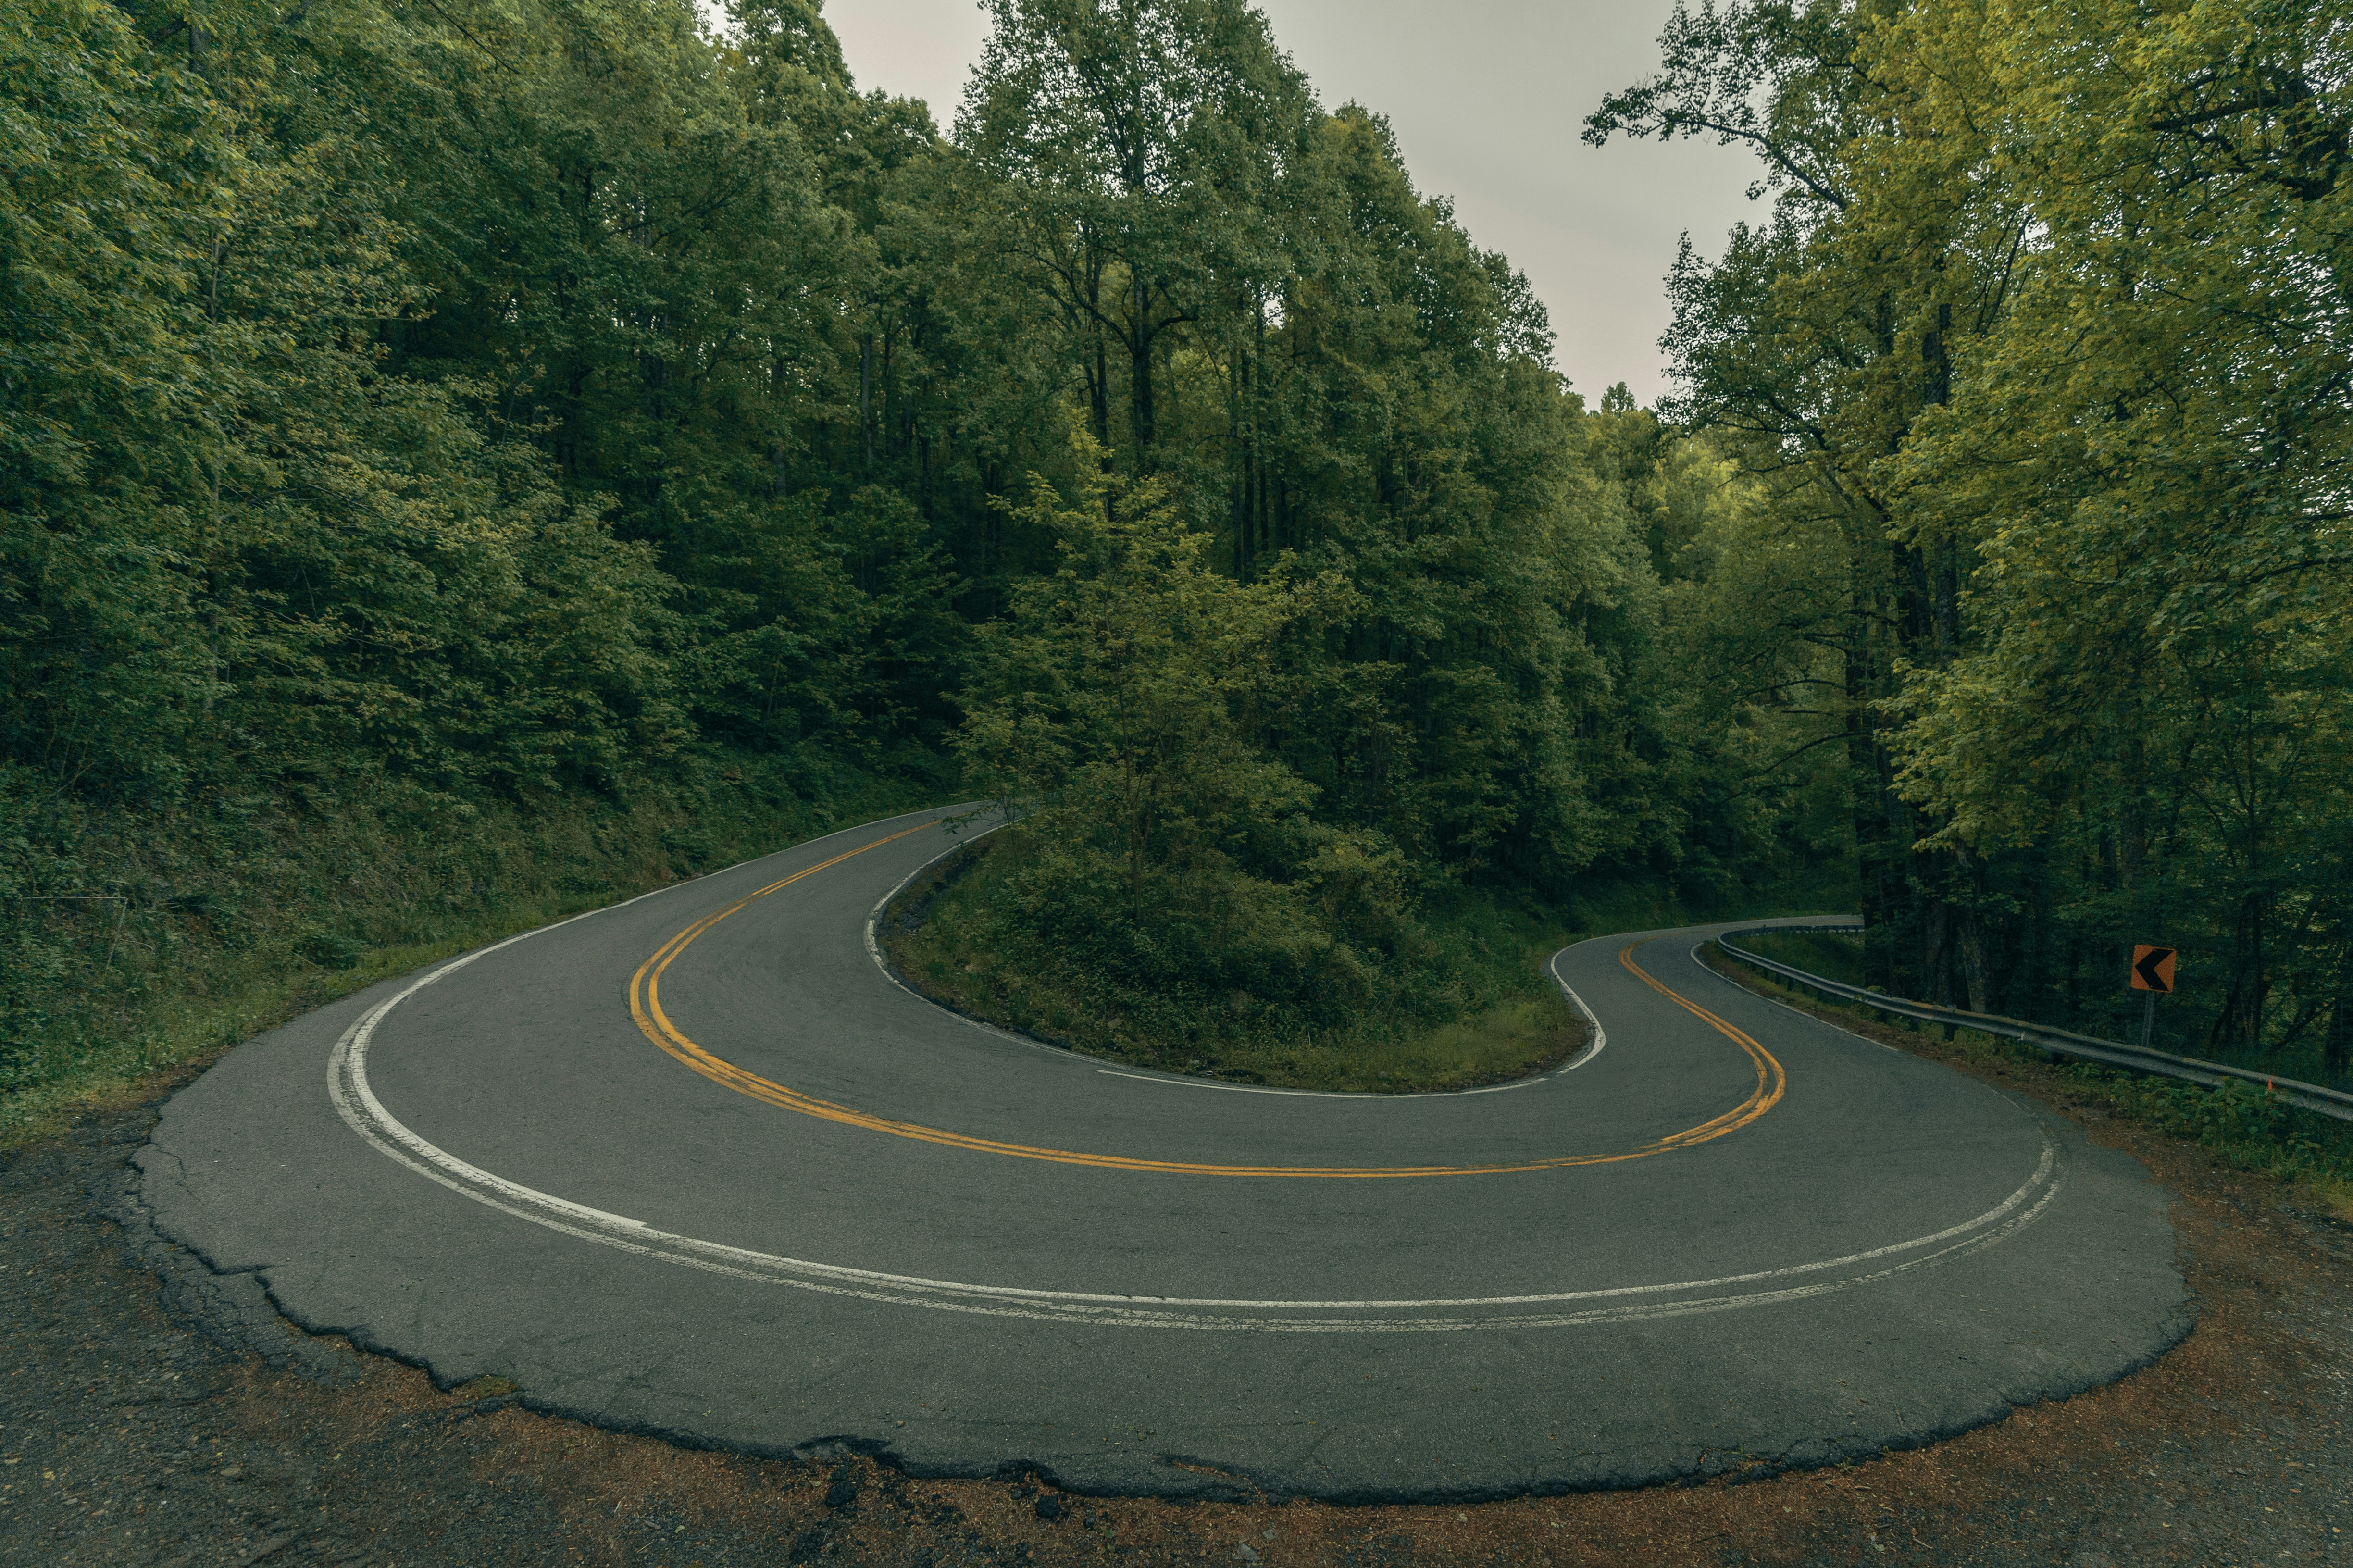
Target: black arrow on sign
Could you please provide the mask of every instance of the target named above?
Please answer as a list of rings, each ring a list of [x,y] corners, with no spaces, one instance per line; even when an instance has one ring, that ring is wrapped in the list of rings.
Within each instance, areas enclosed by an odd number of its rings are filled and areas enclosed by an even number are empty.
[[[2170,990],[2160,973],[2160,966],[2175,956],[2176,949],[2152,948],[2133,966],[2147,989],[2153,992],[2164,992]]]

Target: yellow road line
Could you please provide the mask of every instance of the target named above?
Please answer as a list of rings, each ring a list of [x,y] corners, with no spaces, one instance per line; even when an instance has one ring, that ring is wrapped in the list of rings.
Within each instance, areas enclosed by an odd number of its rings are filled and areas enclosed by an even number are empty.
[[[860,846],[763,888],[681,931],[641,964],[630,980],[631,1016],[653,1044],[705,1078],[757,1100],[836,1123],[968,1151],[1103,1169],[1198,1175],[1312,1178],[1386,1178],[1504,1173],[1620,1163],[1709,1142],[1753,1122],[1779,1101],[1786,1084],[1778,1060],[1747,1035],[1664,986],[1633,963],[1630,944],[1619,954],[1623,965],[1654,989],[1741,1046],[1757,1068],[1757,1086],[1742,1103],[1706,1122],[1629,1151],[1504,1163],[1374,1167],[1243,1165],[1149,1160],[1025,1145],[987,1139],[873,1115],[802,1093],[716,1058],[686,1037],[670,1020],[659,1004],[661,973],[700,935],[756,900],[834,865],[934,825],[929,823]]]
[[[1779,1101],[1786,1090],[1786,1075],[1778,1059],[1750,1036],[1664,985],[1632,961],[1633,944],[1629,944],[1619,952],[1621,964],[1660,994],[1695,1016],[1740,1046],[1750,1058],[1757,1074],[1757,1085],[1750,1101],[1715,1120],[1720,1122],[1737,1115],[1741,1120],[1721,1130],[1727,1131],[1756,1119]],[[1713,1121],[1691,1131],[1699,1132],[1716,1124]],[[1753,1111],[1742,1114],[1753,1103]]]

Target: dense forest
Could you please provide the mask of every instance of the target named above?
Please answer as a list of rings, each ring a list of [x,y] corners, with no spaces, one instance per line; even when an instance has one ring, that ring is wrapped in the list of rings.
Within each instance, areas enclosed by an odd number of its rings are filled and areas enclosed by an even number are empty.
[[[990,41],[948,126],[922,103],[860,91],[813,0],[737,0],[713,32],[685,0],[22,0],[0,26],[0,1089],[34,1096],[89,1068],[184,1054],[205,1007],[262,970],[337,973],[902,805],[987,795],[1051,826],[1024,875],[1040,953],[1110,931],[1094,955],[1173,994],[1367,996],[1432,952],[1415,918],[1463,888],[1557,902],[1597,879],[1646,880],[1708,910],[1806,886],[1864,910],[1874,984],[2103,1031],[2120,1027],[2124,947],[2163,940],[2186,955],[2159,1043],[2343,1076],[2353,1031],[2346,531],[2342,39],[2319,8],[1737,3],[1675,14],[1661,75],[1600,105],[1588,136],[1709,134],[1753,145],[1770,216],[1672,273],[1674,396],[1646,411],[1618,387],[1589,405],[1552,367],[1548,321],[1525,279],[1414,185],[1378,113],[1326,105],[1239,0],[992,0]]]
[[[1713,263],[1686,249],[1669,280],[1680,391],[1660,411],[1674,428],[1719,432],[1767,497],[1727,569],[1761,571],[1747,662],[1783,709],[1812,710],[1820,744],[1844,752],[1873,981],[1902,993],[2114,1032],[2125,1026],[2124,942],[2179,946],[2183,991],[2160,1009],[2161,1046],[2343,1080],[2353,1031],[2353,504],[2348,303],[2353,300],[2353,109],[2343,8],[2321,4],[2137,5],[2111,0],[1735,5],[1676,13],[1658,77],[1609,98],[1587,121],[1587,138],[1708,135],[1757,152],[1770,218],[1736,230]]]

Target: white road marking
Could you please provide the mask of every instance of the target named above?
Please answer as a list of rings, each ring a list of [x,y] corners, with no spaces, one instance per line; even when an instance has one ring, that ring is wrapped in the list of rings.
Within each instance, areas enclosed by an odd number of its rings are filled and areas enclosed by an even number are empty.
[[[382,1022],[406,998],[493,952],[572,922],[568,920],[511,938],[438,966],[367,1011],[339,1037],[327,1068],[329,1094],[341,1118],[367,1143],[407,1169],[459,1194],[518,1219],[629,1254],[739,1279],[894,1304],[985,1315],[1145,1328],[1275,1331],[1452,1331],[1481,1328],[1574,1327],[1717,1311],[1810,1298],[1884,1279],[1996,1244],[2039,1219],[2063,1187],[2064,1173],[2056,1146],[2043,1131],[2041,1158],[2032,1174],[1995,1208],[1935,1233],[1830,1259],[1709,1279],[1525,1295],[1405,1300],[1253,1300],[1059,1291],[926,1279],[787,1258],[678,1235],[513,1183],[447,1152],[402,1124],[375,1096],[367,1078],[367,1052]],[[1908,1252],[1918,1256],[1841,1278],[1726,1295],[1691,1294],[1875,1265]],[[1338,1317],[1236,1316],[1261,1313],[1477,1313],[1473,1316]],[[1526,1312],[1498,1309],[1565,1306],[1583,1302],[1609,1302],[1568,1311]]]
[[[1809,1021],[1847,1035],[1852,1038],[1900,1057],[1911,1057],[1912,1053],[1859,1034],[1780,999],[1751,990],[1716,971],[1699,956],[1710,937],[1694,945],[1688,955],[1694,964],[1718,981],[1746,995],[1768,1003]]]
[[[1565,947],[1553,956],[1547,966],[1554,978],[1592,1027],[1592,1037],[1587,1047],[1556,1072],[1555,1077],[1580,1068],[1600,1054],[1607,1043],[1607,1034],[1598,1016],[1561,974],[1558,968],[1559,961],[1571,948]]]
[[[1369,1091],[1313,1091],[1219,1082],[1204,1079],[1125,1071],[1098,1067],[1097,1074],[1171,1087],[1210,1089],[1266,1095],[1340,1100],[1369,1103],[1408,1102],[1456,1098],[1542,1086],[1547,1080],[1544,1078],[1527,1079],[1504,1084],[1461,1090],[1407,1093],[1384,1093]]]

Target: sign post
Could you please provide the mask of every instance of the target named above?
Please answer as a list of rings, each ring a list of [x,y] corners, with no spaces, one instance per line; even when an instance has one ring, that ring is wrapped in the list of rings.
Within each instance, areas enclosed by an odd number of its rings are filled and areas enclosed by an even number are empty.
[[[2147,993],[2140,1044],[2144,1050],[2151,1048],[2156,997],[2173,991],[2177,950],[2140,943],[2134,948],[2131,968],[2130,984],[2132,988]]]

